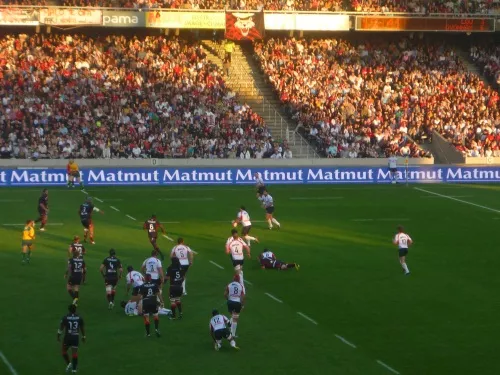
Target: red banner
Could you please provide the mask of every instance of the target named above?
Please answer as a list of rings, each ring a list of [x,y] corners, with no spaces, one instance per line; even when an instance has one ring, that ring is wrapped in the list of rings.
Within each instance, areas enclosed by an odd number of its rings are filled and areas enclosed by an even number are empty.
[[[225,38],[232,40],[248,40],[252,41],[258,39],[263,39],[265,35],[264,12],[261,11],[256,13],[246,12],[226,12],[226,27]]]

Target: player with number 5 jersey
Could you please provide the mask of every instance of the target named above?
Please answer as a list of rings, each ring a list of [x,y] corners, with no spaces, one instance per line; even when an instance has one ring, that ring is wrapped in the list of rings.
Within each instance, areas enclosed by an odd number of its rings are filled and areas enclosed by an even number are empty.
[[[244,305],[245,301],[245,294],[243,285],[240,283],[240,279],[238,275],[235,275],[232,282],[226,286],[224,295],[227,301],[228,311],[231,315],[231,335],[236,338],[236,331],[238,323],[240,313]]]
[[[243,239],[238,236],[238,232],[236,229],[232,229],[231,232],[232,236],[227,239],[226,244],[226,254],[230,254],[233,266],[236,274],[240,276],[240,281],[243,285],[243,278],[244,250],[246,250],[248,258],[251,258],[250,247],[245,243]]]
[[[108,303],[108,308],[111,309],[114,307],[114,300],[115,296],[116,288],[118,281],[122,276],[123,270],[121,262],[116,256],[116,251],[110,248],[108,257],[104,259],[100,267],[100,272],[104,278],[106,290],[106,294]]]
[[[182,284],[183,295],[187,295],[186,286],[186,282],[185,275],[187,274],[189,267],[193,264],[194,254],[192,250],[185,244],[183,238],[178,238],[177,242],[178,244],[172,248],[170,255],[172,259],[175,257],[179,259],[181,269],[184,271],[184,280]]]
[[[166,278],[170,283],[169,294],[172,314],[170,319],[176,319],[176,309],[179,313],[178,319],[182,319],[182,308],[181,297],[183,293],[182,285],[183,285],[185,276],[185,272],[182,268],[180,261],[176,256],[171,259],[171,265],[167,269],[166,274]]]
[[[406,257],[408,253],[409,246],[413,245],[413,241],[408,234],[404,232],[404,228],[401,226],[398,227],[398,232],[395,236],[393,240],[394,245],[398,246],[399,258],[400,263],[404,271],[405,276],[410,274],[409,268],[406,263]]]

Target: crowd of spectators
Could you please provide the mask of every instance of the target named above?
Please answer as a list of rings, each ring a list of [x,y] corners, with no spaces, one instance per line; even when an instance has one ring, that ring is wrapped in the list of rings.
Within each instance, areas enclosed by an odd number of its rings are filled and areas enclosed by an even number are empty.
[[[255,44],[255,52],[261,66],[289,113],[298,122],[298,127],[318,148],[321,153],[330,157],[375,157],[393,154],[421,157],[427,155],[416,143],[431,141],[433,130],[440,132],[461,151],[469,156],[491,156],[499,153],[500,137],[500,114],[498,106],[498,92],[492,89],[477,76],[468,72],[452,49],[445,44],[409,37],[393,41],[376,39],[367,37],[355,42],[339,39],[273,39]]]
[[[401,12],[427,14],[432,13],[445,13],[462,14],[466,13],[483,14],[497,14],[500,9],[500,4],[492,0],[437,0],[433,1],[423,0],[300,0],[227,0],[223,1],[217,0],[60,0],[61,5],[84,7],[118,7],[148,9],[153,8],[200,9],[216,9],[265,10],[276,11],[280,10],[287,11],[327,11],[334,12],[343,11],[388,13],[389,12]],[[46,0],[4,0],[3,4],[26,5],[46,5]]]
[[[260,116],[247,105],[238,101],[235,93],[227,88],[221,70],[208,60],[202,47],[179,39],[160,36],[137,37],[111,36],[95,39],[80,35],[37,35],[25,35],[9,36],[0,38],[0,156],[4,158],[57,158],[61,157],[104,158],[182,157],[225,158],[277,157],[276,153],[284,154],[288,145],[274,142]]]

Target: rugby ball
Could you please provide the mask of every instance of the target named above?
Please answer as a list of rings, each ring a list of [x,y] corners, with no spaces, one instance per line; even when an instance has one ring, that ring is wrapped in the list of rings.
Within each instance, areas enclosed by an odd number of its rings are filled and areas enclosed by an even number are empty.
[[[233,221],[232,224],[233,228],[236,228],[238,224],[236,221]]]

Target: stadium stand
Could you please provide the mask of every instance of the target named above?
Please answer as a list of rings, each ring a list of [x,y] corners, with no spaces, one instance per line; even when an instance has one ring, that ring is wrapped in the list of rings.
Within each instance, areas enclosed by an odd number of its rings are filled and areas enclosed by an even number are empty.
[[[0,157],[5,158],[67,158],[71,157],[94,158],[191,157],[214,158],[233,158],[270,157],[278,151],[283,154],[287,145],[274,142],[263,120],[248,105],[239,103],[234,93],[227,88],[220,69],[206,59],[203,49],[198,45],[174,38],[157,37],[131,38],[117,36],[95,39],[85,36],[53,35],[7,36],[0,39],[0,96],[2,103],[0,110]]]
[[[467,156],[485,156],[497,154],[500,141],[500,114],[498,110],[498,93],[487,85],[476,75],[469,73],[452,49],[445,45],[410,38],[393,41],[379,41],[372,38],[364,38],[356,43],[338,39],[299,40],[295,39],[271,39],[264,43],[255,43],[255,52],[263,70],[276,90],[288,112],[297,122],[299,130],[318,147],[320,153],[329,157],[369,157],[386,156],[392,153],[422,157],[427,155],[413,140],[419,143],[429,141],[435,129]]]

